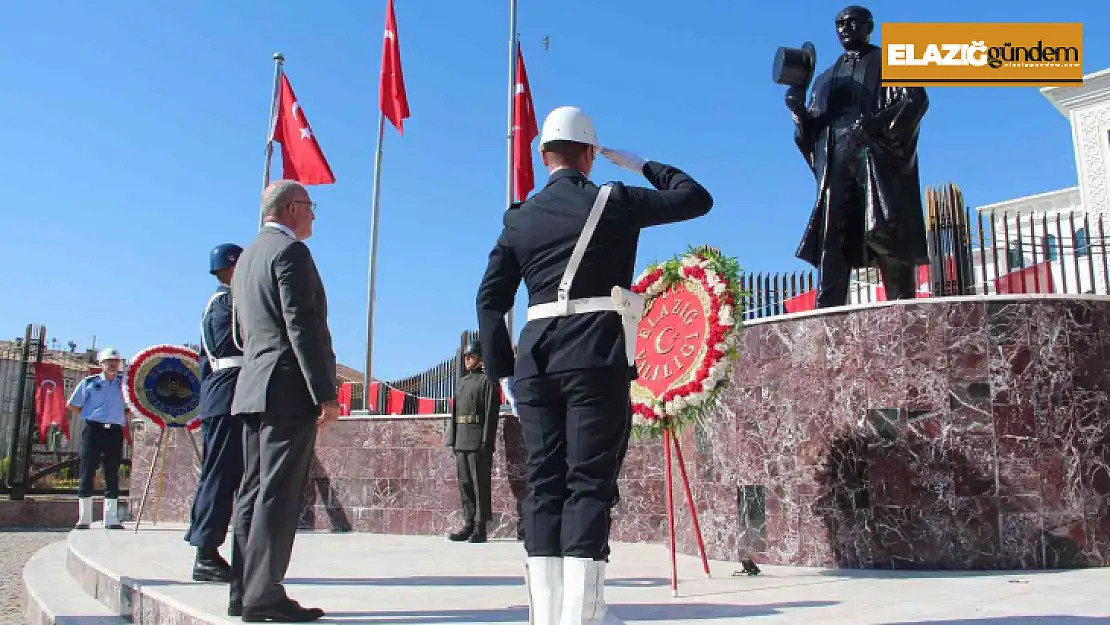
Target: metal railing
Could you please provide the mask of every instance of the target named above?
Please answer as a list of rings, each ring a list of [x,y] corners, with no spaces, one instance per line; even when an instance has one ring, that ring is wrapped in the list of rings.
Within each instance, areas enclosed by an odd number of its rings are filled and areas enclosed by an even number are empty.
[[[450,411],[449,403],[452,399],[462,370],[461,352],[470,338],[477,338],[477,331],[465,331],[461,333],[459,345],[452,356],[437,363],[422,372],[402,378],[372,383],[369,404],[365,401],[363,383],[351,382],[351,411],[366,411],[372,414],[395,414],[404,415],[427,414],[443,414]],[[403,394],[398,406],[397,393]]]
[[[1014,293],[1082,294],[1110,295],[1110,275],[1108,271],[1107,216],[1074,210],[1036,215],[1021,211],[998,211],[974,214],[964,205],[962,193],[955,184],[925,190],[926,221],[930,263],[918,270],[918,296],[987,295]],[[817,284],[817,272],[810,270],[782,273],[759,273],[746,275],[741,279],[748,296],[742,301],[743,319],[757,319],[810,309]],[[885,300],[880,272],[874,268],[858,268],[850,273],[849,304],[869,303]]]

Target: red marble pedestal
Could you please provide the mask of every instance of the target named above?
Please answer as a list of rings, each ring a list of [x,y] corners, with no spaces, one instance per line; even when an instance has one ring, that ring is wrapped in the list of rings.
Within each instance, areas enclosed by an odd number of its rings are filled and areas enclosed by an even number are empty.
[[[702,427],[681,437],[707,549],[711,558],[816,566],[951,569],[1042,568],[1109,565],[1110,553],[1110,298],[1001,297],[917,300],[780,317],[751,324],[744,332],[741,357],[717,413]],[[454,459],[443,443],[443,418],[377,417],[343,421],[321,433],[301,520],[305,528],[413,534],[447,534],[461,522]],[[631,444],[620,480],[621,501],[615,512],[613,540],[667,542],[662,441],[642,441]],[[516,500],[523,492],[523,458],[518,425],[510,418],[502,422],[494,476],[495,536],[515,533]],[[197,468],[184,438],[172,445],[161,519],[186,521]],[[150,424],[135,433],[134,475],[145,477],[158,432]],[[676,501],[680,552],[698,553],[682,500]]]

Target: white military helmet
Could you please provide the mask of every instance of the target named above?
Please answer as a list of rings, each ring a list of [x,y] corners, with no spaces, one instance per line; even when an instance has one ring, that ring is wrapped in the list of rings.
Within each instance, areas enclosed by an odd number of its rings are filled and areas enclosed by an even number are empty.
[[[98,356],[98,362],[102,363],[107,360],[124,360],[117,348],[109,347],[101,350]]]
[[[544,119],[540,141],[541,146],[552,141],[571,141],[599,147],[593,122],[581,109],[571,106],[563,106],[555,109]]]

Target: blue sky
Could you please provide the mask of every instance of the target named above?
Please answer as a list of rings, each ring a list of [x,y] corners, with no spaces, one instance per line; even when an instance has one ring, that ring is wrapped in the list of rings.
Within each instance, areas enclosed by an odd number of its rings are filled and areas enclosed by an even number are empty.
[[[26,322],[45,323],[61,343],[117,345],[127,356],[151,344],[196,342],[202,309],[215,283],[207,273],[207,253],[218,242],[248,243],[255,232],[274,51],[286,53],[288,75],[339,182],[311,188],[319,214],[311,245],[328,290],[331,326],[339,362],[363,368],[368,240],[384,0],[143,2],[139,0],[8,2],[0,26],[0,59],[5,179],[0,274],[6,297],[0,309],[0,334],[21,335]],[[699,221],[644,232],[638,267],[704,242],[718,245],[750,271],[786,271],[805,268],[793,255],[813,201],[813,179],[791,141],[792,124],[782,102],[783,89],[769,81],[775,48],[814,40],[821,68],[830,64],[838,50],[831,21],[844,2],[770,2],[623,0],[520,1],[518,28],[539,117],[557,105],[577,104],[594,116],[601,142],[679,166],[702,182],[715,196],[714,212]],[[474,295],[504,209],[508,0],[395,0],[411,114],[404,138],[386,128],[374,377],[393,378],[416,372],[450,354],[461,330],[475,327]],[[1068,122],[1034,88],[934,88],[920,147],[922,184],[959,183],[972,206],[1074,185],[1077,179]],[[1084,72],[1110,67],[1110,39],[1105,30],[1110,5],[1092,0],[1055,4],[1029,0],[987,4],[950,0],[866,2],[880,21],[1081,21],[1086,23]],[[599,161],[593,179],[643,184],[635,175]]]

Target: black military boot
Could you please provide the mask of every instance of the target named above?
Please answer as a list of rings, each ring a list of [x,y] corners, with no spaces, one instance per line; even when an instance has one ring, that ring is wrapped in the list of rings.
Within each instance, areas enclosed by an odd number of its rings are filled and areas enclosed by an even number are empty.
[[[231,567],[215,549],[210,550],[198,547],[192,577],[194,581],[209,582],[219,582],[226,583],[230,581],[231,575]]]
[[[463,528],[456,532],[449,535],[449,540],[456,542],[461,542],[469,540],[476,529],[472,522],[468,522]]]
[[[480,523],[475,526],[473,533],[469,536],[468,542],[473,543],[483,543],[487,541],[487,529],[485,523]]]

